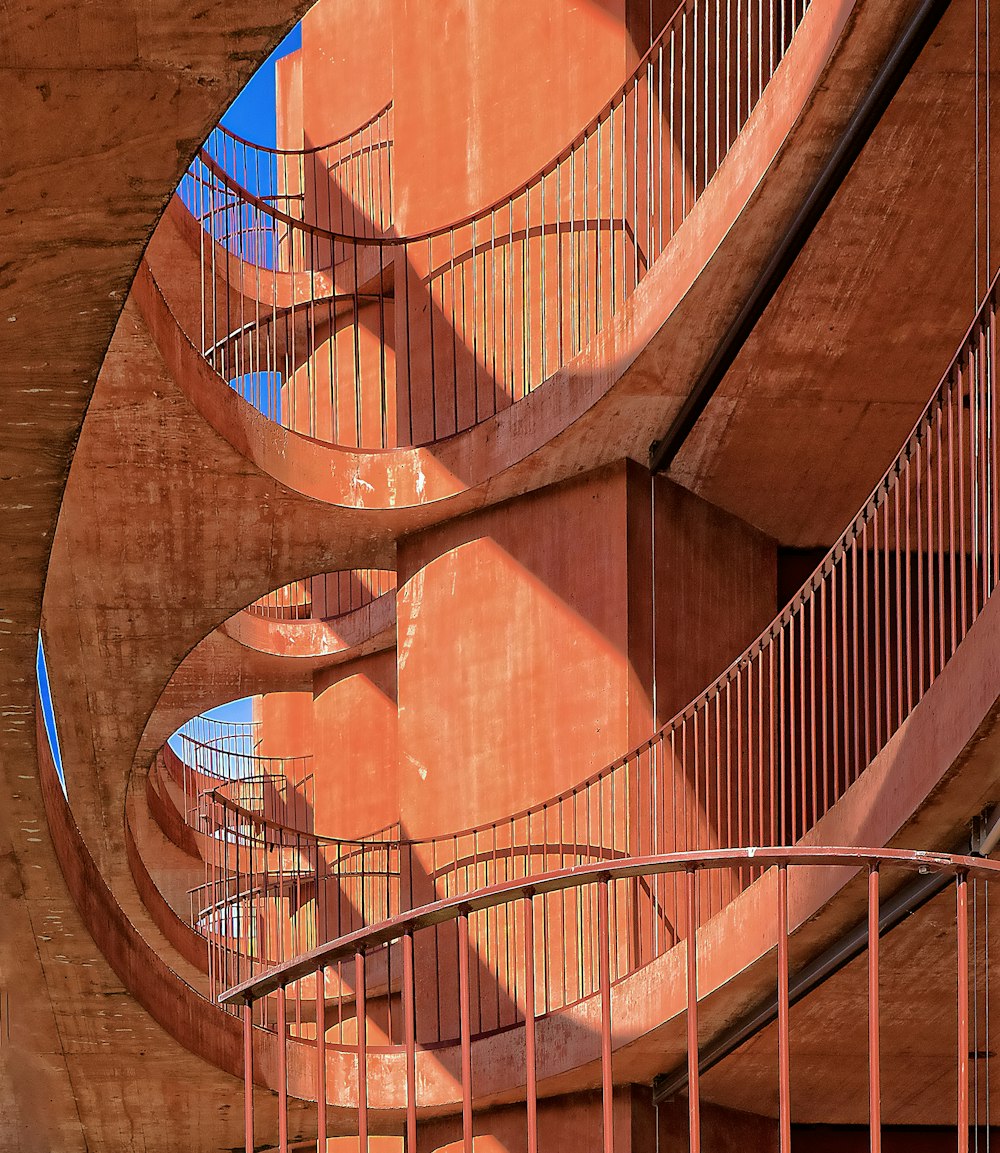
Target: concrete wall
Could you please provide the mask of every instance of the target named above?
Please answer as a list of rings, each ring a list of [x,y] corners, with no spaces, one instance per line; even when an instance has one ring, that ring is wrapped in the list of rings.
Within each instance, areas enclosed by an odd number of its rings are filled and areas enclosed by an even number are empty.
[[[278,71],[279,141],[283,147],[320,146],[354,130],[392,98],[396,117],[395,167],[398,229],[412,233],[450,223],[508,193],[556,155],[601,107],[627,75],[648,41],[649,0],[552,0],[544,5],[531,0],[442,0],[431,5],[408,0],[321,0],[303,19],[302,50],[281,62]],[[654,22],[663,18],[656,0]]]
[[[629,588],[628,526],[640,497],[636,473],[623,463],[408,538],[400,544],[397,610],[400,725],[400,801],[404,825],[413,836],[431,835],[505,815],[572,785],[627,749],[631,730],[648,732],[651,722],[648,689],[630,669]]]
[[[775,542],[734,517],[696,497],[664,477],[655,478],[654,562],[657,575],[655,610],[656,626],[656,680],[658,725],[666,723],[717,677],[740,652],[774,619],[777,601],[778,563]]]
[[[313,706],[315,745],[322,754],[317,761],[316,828],[324,834],[349,838],[367,834],[395,822],[400,812],[396,777],[397,761],[396,738],[397,718],[395,653],[389,650],[316,674]]]

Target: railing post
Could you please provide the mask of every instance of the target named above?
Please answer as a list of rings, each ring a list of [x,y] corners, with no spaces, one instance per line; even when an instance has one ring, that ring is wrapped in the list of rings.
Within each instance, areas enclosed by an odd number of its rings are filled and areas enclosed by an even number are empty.
[[[367,1049],[367,1018],[366,995],[365,957],[363,949],[355,953],[355,1001],[357,1040],[356,1054],[357,1070],[357,1098],[359,1147],[360,1153],[368,1153]]]
[[[287,1057],[286,986],[280,984],[276,992],[277,998],[278,1073],[278,1123],[279,1153],[288,1153]]]
[[[880,1034],[879,1011],[879,868],[877,862],[869,866],[868,887],[868,1005],[869,1027],[869,1107],[870,1153],[881,1153]]]
[[[463,1153],[473,1153],[472,1072],[470,994],[469,980],[470,962],[468,910],[463,909],[458,918],[459,982],[461,1069],[463,1144]]]
[[[414,955],[413,929],[405,931],[403,938],[403,1003],[406,1062],[407,1101],[406,1110],[406,1153],[416,1153],[417,1143],[416,1088],[415,1053],[416,1047]]]
[[[327,1153],[327,1096],[326,1063],[325,965],[320,965],[315,976],[316,985],[315,1004],[316,1032],[316,1074],[317,1096],[317,1153]]]
[[[687,1000],[686,1007],[687,1029],[688,1097],[689,1123],[689,1146],[691,1153],[699,1153],[701,1148],[700,1123],[699,1047],[698,1036],[697,945],[698,901],[696,869],[689,867],[686,871],[687,947],[686,975],[687,979]]]
[[[789,977],[787,867],[784,863],[778,865],[778,928],[777,951],[778,956],[779,1092],[779,1143],[780,1153],[791,1153],[789,1027]]]
[[[532,892],[528,892],[524,900],[525,1021],[526,1085],[527,1142],[528,1153],[537,1153],[537,1080],[535,1038],[536,1012],[535,989],[534,908]],[[543,948],[547,946],[547,942],[543,942]]]
[[[602,1122],[604,1153],[614,1153],[613,1096],[610,955],[609,911],[609,879],[601,876],[598,886],[599,985],[600,991],[601,1025]]]
[[[245,1137],[245,1153],[254,1153],[254,1122],[253,1085],[252,1002],[249,997],[245,1000],[243,1012],[244,1070],[244,1115]]]
[[[957,939],[958,1033],[957,1038],[958,1060],[958,1112],[957,1147],[958,1153],[968,1153],[969,1143],[969,1067],[969,963],[967,874],[958,873],[956,887],[956,925]]]

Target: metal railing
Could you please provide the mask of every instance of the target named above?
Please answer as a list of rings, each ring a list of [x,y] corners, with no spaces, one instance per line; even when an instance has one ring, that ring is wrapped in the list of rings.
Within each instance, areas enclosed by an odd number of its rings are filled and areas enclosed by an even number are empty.
[[[911,434],[867,501],[809,579],[767,629],[703,692],[643,745],[576,786],[508,817],[437,838],[419,848],[436,893],[447,896],[549,869],[666,851],[703,851],[752,844],[794,844],[810,831],[870,765],[927,693],[983,610],[1000,579],[1000,503],[996,345],[997,285],[995,280],[967,334]],[[715,910],[721,908],[737,890],[720,889],[706,899]]]
[[[313,812],[312,755],[298,756],[264,755],[260,753],[260,723],[255,721],[222,721],[201,714],[188,721],[172,735],[156,757],[161,780],[172,779],[182,792],[184,820],[195,830],[201,826],[200,803],[203,794],[221,788],[237,803],[272,817],[294,823]]]
[[[236,177],[257,170],[255,161],[230,158],[230,137],[224,137],[223,163],[204,148],[183,183],[183,199],[201,223],[201,351],[215,370],[258,409],[287,428],[327,442],[364,449],[430,443],[474,425],[521,399],[584,350],[633,293],[703,193],[759,100],[805,14],[808,0],[768,0],[744,6],[725,0],[684,0],[614,98],[557,157],[509,196],[446,228],[406,237],[381,235],[359,207],[361,223],[337,229],[329,211],[305,211],[323,195],[302,198],[280,176],[257,192]]]
[[[690,1150],[701,1150],[700,1003],[704,997],[700,929],[706,920],[703,897],[718,874],[754,871],[762,887],[755,920],[760,956],[777,958],[770,984],[777,1007],[776,1063],[772,1073],[757,1072],[762,1108],[777,1115],[777,1148],[790,1153],[795,1106],[792,1090],[791,941],[803,913],[790,913],[789,891],[801,883],[827,896],[852,883],[864,900],[868,963],[845,993],[852,1016],[867,1016],[866,1075],[871,1149],[880,1149],[882,1124],[881,993],[933,980],[922,962],[904,952],[884,966],[880,949],[880,893],[912,872],[954,877],[953,954],[943,949],[939,994],[956,1005],[954,1052],[925,1072],[936,1086],[942,1076],[952,1078],[958,1150],[968,1151],[973,1110],[977,1136],[982,1095],[980,1066],[990,1058],[985,998],[969,996],[989,967],[989,933],[980,930],[981,913],[989,917],[989,883],[1000,877],[1000,864],[982,859],[905,850],[799,847],[652,856],[550,873],[437,902],[344,937],[229,990],[221,1000],[243,1014],[246,1150],[255,1149],[253,1023],[263,1002],[271,1001],[278,1042],[276,1081],[278,1149],[288,1150],[288,1053],[290,1044],[308,1044],[315,1054],[316,1149],[325,1153],[330,1107],[354,1120],[346,1127],[365,1151],[379,1126],[403,1125],[406,1149],[418,1149],[423,1089],[437,1066],[447,1068],[458,1087],[452,1113],[455,1147],[473,1153],[478,1081],[490,1080],[486,1095],[497,1090],[496,1068],[477,1065],[473,1043],[497,1029],[494,1018],[483,1019],[483,1005],[499,990],[524,1044],[504,1046],[507,1054],[523,1052],[523,1067],[509,1069],[509,1087],[522,1086],[527,1149],[538,1149],[538,1077],[547,1073],[535,1036],[564,1006],[561,984],[566,948],[588,976],[584,994],[597,1008],[586,1018],[576,1014],[575,1064],[594,1068],[600,1089],[602,1149],[613,1153],[615,1146],[613,1006],[634,1018],[636,1000],[613,999],[613,990],[633,969],[628,953],[653,940],[653,929],[666,915],[660,903],[635,904],[638,893],[673,891],[680,938],[686,941],[681,995],[674,1008],[678,1054],[687,1067],[687,1116]],[[328,1052],[336,1048],[353,1053],[354,1083],[328,1084]],[[330,1011],[327,990],[350,990],[350,1024]],[[511,927],[500,955],[489,956],[493,922]],[[312,1005],[293,1020],[288,1007],[304,999]],[[709,958],[718,967],[717,943]],[[908,1097],[920,1086],[909,1080]]]
[[[421,904],[557,869],[580,867],[668,851],[704,852],[751,844],[795,844],[831,809],[887,744],[936,680],[987,603],[1000,577],[996,346],[996,281],[958,352],[897,457],[853,521],[800,591],[758,639],[704,692],[643,745],[569,790],[504,818],[427,840],[400,839],[393,848],[398,863],[389,880],[382,855],[391,851],[379,843],[370,884],[386,888],[376,900],[366,879],[361,885],[367,906],[351,905],[367,920],[367,909],[387,909],[390,916]],[[717,887],[702,898],[707,912],[721,910],[751,879],[732,872],[715,876]],[[664,922],[664,948],[676,942]],[[362,871],[369,866],[363,851],[357,858]],[[235,933],[232,949],[243,950]]]
[[[360,608],[396,588],[396,574],[393,570],[373,569],[354,569],[327,573],[295,581],[269,593],[251,604],[245,611],[267,619],[327,621]]]
[[[400,883],[403,853],[398,823],[359,841],[316,835],[311,803],[248,805],[228,784],[201,794],[195,820],[205,839],[205,883],[190,891],[190,925],[208,940],[209,984],[214,997],[227,987],[342,934],[394,915],[400,907]]]
[[[393,105],[391,101],[357,129],[327,145],[298,150],[272,148],[247,141],[220,125],[213,130],[182,180],[177,193],[209,237],[231,253],[266,268],[280,267],[293,241],[293,232],[280,218],[312,223],[334,233],[344,233],[357,237],[385,237],[392,232]],[[270,207],[279,217],[260,209],[256,202]],[[252,200],[241,199],[240,191],[248,193]]]

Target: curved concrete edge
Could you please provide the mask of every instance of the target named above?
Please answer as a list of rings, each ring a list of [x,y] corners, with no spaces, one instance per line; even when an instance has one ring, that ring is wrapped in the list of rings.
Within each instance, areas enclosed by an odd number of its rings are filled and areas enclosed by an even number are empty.
[[[195,833],[179,811],[162,778],[156,770],[156,762],[154,761],[147,776],[144,792],[146,803],[152,817],[160,829],[171,842],[190,856],[201,862],[202,855]]]
[[[479,425],[429,447],[360,451],[327,445],[276,426],[235,393],[215,374],[182,331],[146,261],[132,286],[138,305],[177,384],[201,414],[235,449],[280,483],[309,497],[346,508],[397,509],[443,501],[490,482],[545,451],[557,459],[566,452],[553,443],[587,419],[605,418],[641,396],[647,404],[658,394],[660,412],[632,434],[631,454],[643,458],[654,431],[679,407],[689,382],[681,364],[668,383],[682,395],[664,396],[664,380],[641,371],[635,380],[628,371],[654,341],[679,343],[679,336],[662,330],[691,323],[679,307],[710,264],[719,269],[720,291],[736,300],[734,267],[751,282],[753,255],[768,250],[789,210],[786,205],[777,222],[765,203],[772,188],[786,180],[800,122],[813,111],[856,3],[852,0],[810,7],[785,57],[723,164],[666,249],[621,311],[587,349],[528,396]],[[708,358],[703,346],[695,355]]]
[[[186,985],[138,933],[116,901],[77,828],[58,781],[38,707],[36,730],[39,770],[43,802],[58,863],[71,894],[91,936],[127,989],[151,1016],[189,1050],[234,1076],[242,1073],[242,1035],[236,1020],[219,1011],[217,1016],[210,1014],[211,1005],[192,988]]]
[[[362,245],[356,268],[353,259],[345,259],[334,268],[332,278],[329,272],[293,272],[256,266],[244,260],[205,234],[176,193],[167,205],[147,248],[146,258],[171,304],[172,310],[192,343],[201,342],[202,306],[200,287],[202,279],[201,262],[203,247],[215,255],[205,258],[215,280],[217,300],[229,297],[235,314],[250,316],[267,315],[275,309],[284,314],[292,305],[303,306],[314,300],[318,303],[331,300],[333,293],[351,292],[356,282],[362,292],[370,292],[392,272],[392,264],[384,262],[379,245]]]
[[[392,648],[396,641],[396,592],[392,589],[357,609],[328,620],[279,620],[266,618],[243,609],[219,626],[226,635],[244,647],[269,655],[294,660],[315,660],[318,667],[342,663],[351,659]]]
[[[159,928],[182,956],[202,972],[207,973],[209,960],[207,940],[179,917],[167,902],[148,871],[136,841],[131,821],[126,816],[125,829],[125,840],[127,860],[140,897]]]
[[[71,895],[94,942],[130,994],[166,1032],[191,1053],[238,1079],[243,1076],[243,1038],[241,1021],[211,1003],[167,965],[142,937],[115,899],[82,838],[58,780],[44,728],[40,706],[36,696],[36,742],[42,798],[57,861]],[[300,1100],[315,1100],[314,1069],[302,1046],[289,1047],[289,1093]],[[276,1084],[277,1046],[274,1034],[254,1029],[255,1081],[265,1087]],[[331,1072],[347,1083],[351,1054],[334,1051]],[[240,1092],[234,1082],[234,1097]]]
[[[804,840],[805,844],[909,847],[931,849],[952,845],[971,818],[1000,795],[1000,595],[994,596],[937,680],[881,753]],[[776,940],[776,878],[772,870],[757,881],[699,929],[699,1015],[703,1039],[718,1034],[773,990]],[[686,946],[684,942],[613,986],[611,998],[616,1079],[644,1081],[685,1061]],[[823,866],[789,873],[789,919],[793,968],[804,963],[864,916],[865,884],[844,868]],[[537,1072],[541,1094],[564,1092],[600,1085],[600,1007],[596,996],[536,1021]],[[517,1027],[473,1042],[476,1103],[489,1104],[523,1098],[523,1030]],[[417,1055],[421,1103],[445,1111],[460,1108],[460,1050],[455,1046]],[[402,1109],[403,1054],[383,1053],[372,1056],[368,1095],[373,1108]],[[892,873],[884,879],[884,892],[891,891]]]
[[[1000,615],[1000,595],[994,595],[939,677],[881,753],[801,843],[817,845],[868,845],[932,849],[953,846],[973,818],[1000,795]],[[699,1013],[703,1038],[716,1034],[774,988],[776,882],[773,874],[766,874],[699,930]],[[613,987],[612,998],[616,1070],[643,1081],[685,1060],[686,946],[682,944]],[[841,868],[819,868],[789,873],[789,911],[793,963],[806,961],[862,917],[864,893],[853,887]],[[582,1072],[568,1059],[582,1031],[590,1041],[590,1085],[599,1084],[599,1008],[593,1000],[537,1023],[538,1073],[551,1087],[573,1084]],[[510,1068],[512,1040],[505,1035],[477,1042],[476,1068],[490,1071],[477,1079],[477,1093],[501,1096],[509,1091],[499,1071]]]
[[[1000,789],[1000,759],[995,756],[1000,729],[1000,597],[993,597],[936,682],[880,755],[809,835],[808,843],[934,847],[946,844]],[[185,1046],[234,1075],[241,1069],[240,1028],[235,1018],[221,1012],[216,1019],[208,1003],[157,957],[124,916],[82,842],[56,778],[39,719],[38,741],[45,804],[61,867],[91,933],[133,995]],[[775,880],[767,873],[699,930],[701,1018],[705,1036],[720,1030],[773,986]],[[644,1081],[683,1058],[686,948],[683,943],[612,988],[616,1075]],[[840,868],[823,867],[790,876],[789,904],[793,964],[802,962],[858,919],[862,895]],[[537,1021],[539,1091],[553,1094],[598,1083],[598,1004],[594,997]],[[523,1037],[517,1028],[474,1042],[478,1103],[515,1099],[522,1090]],[[446,1111],[460,1107],[460,1051],[446,1046],[418,1054],[421,1107]],[[406,1106],[401,1052],[372,1052],[368,1096],[372,1109],[399,1110]],[[289,1092],[304,1100],[314,1100],[311,1045],[294,1041],[289,1047]],[[259,1083],[274,1085],[276,1055],[273,1035],[255,1030]],[[353,1085],[352,1053],[330,1047],[328,1084]],[[351,1089],[336,1107],[351,1110]]]

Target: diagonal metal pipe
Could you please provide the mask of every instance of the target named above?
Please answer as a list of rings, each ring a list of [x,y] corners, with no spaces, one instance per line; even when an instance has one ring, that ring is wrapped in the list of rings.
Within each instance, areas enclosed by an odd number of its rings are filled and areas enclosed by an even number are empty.
[[[789,271],[848,174],[947,8],[951,0],[923,0],[880,68],[859,107],[854,112],[836,148],[757,281],[747,301],[728,330],[668,430],[650,446],[649,469],[654,473],[668,470]]]
[[[795,1004],[867,949],[868,941],[868,923],[865,917],[789,980],[789,1005]],[[953,879],[938,873],[930,873],[905,886],[879,907],[879,937],[896,927],[942,891]],[[698,1074],[703,1074],[718,1064],[754,1035],[778,1019],[778,1001],[776,997],[760,1004],[741,1022],[726,1032],[702,1050],[698,1062]],[[976,821],[975,833],[952,850],[958,855],[987,856],[1000,842],[1000,805]],[[686,1065],[655,1079],[653,1083],[653,1101],[656,1106],[663,1103],[685,1089],[688,1083],[688,1069]]]

